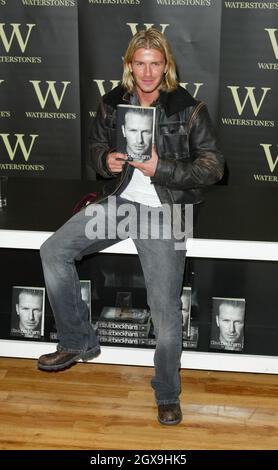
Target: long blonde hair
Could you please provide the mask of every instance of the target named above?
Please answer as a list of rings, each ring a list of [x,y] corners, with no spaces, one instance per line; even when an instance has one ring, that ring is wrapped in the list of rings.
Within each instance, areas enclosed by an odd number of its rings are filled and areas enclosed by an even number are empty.
[[[161,89],[168,92],[173,91],[177,88],[178,82],[175,61],[169,44],[165,36],[155,28],[153,27],[146,30],[142,30],[133,36],[127,48],[124,58],[123,65],[124,69],[123,73],[122,82],[123,86],[130,92],[133,90],[134,84],[133,76],[129,68],[129,65],[132,61],[135,51],[140,48],[149,49],[155,49],[160,51],[164,55],[167,67],[167,71],[164,76],[161,86]]]

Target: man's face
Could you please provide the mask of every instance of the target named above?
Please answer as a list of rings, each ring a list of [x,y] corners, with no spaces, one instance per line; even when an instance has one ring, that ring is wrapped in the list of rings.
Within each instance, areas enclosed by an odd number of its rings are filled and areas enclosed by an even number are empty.
[[[19,329],[25,332],[37,330],[42,316],[42,297],[38,295],[34,295],[26,293],[20,293],[19,296],[19,301],[16,307],[17,314],[19,317]]]
[[[167,69],[165,58],[162,52],[158,50],[154,49],[147,49],[141,48],[136,50],[134,54],[131,62],[129,65],[130,71],[132,72],[134,81],[136,86],[138,90],[144,93],[153,93],[158,90],[162,82]]]
[[[151,116],[145,115],[141,115],[137,113],[127,112],[125,118],[125,124],[122,130],[127,143],[126,153],[136,158],[136,156],[146,155],[150,146],[152,137],[152,120]]]
[[[236,343],[240,342],[243,330],[244,324],[244,310],[238,307],[231,305],[224,304],[219,306],[219,315],[216,316],[216,321],[220,331],[219,340],[220,338],[221,343],[227,344]]]

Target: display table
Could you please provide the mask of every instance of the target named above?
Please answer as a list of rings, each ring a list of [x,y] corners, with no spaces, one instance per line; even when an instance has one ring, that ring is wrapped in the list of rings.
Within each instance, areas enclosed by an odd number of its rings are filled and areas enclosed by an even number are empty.
[[[8,208],[0,213],[0,247],[6,249],[23,249],[38,250],[43,242],[65,221],[69,218],[76,202],[87,192],[98,190],[101,182],[61,181],[48,181],[17,179],[10,179],[9,183]],[[271,241],[258,241],[200,238],[194,238],[187,241],[187,257],[206,258],[237,259],[278,261],[278,243]],[[181,366],[185,368],[215,370],[274,373],[278,373],[278,356],[265,356],[208,352],[183,351]],[[102,353],[94,362],[107,363],[141,365],[153,365],[153,349],[102,346]],[[52,343],[12,340],[0,340],[0,356],[34,358],[42,354],[54,351],[56,345]],[[215,194],[225,194],[225,187],[216,187],[208,194],[206,206],[210,208],[202,220],[202,213],[203,207],[201,207],[197,228],[197,236],[204,233],[204,220],[211,211],[211,222],[214,226],[218,219],[213,216],[213,208],[217,211]],[[136,254],[136,249],[131,239],[117,243],[103,252],[108,253],[121,253]],[[222,225],[224,231],[228,229],[222,216]],[[253,223],[252,213],[248,215],[251,223]],[[238,204],[243,205],[239,198]]]

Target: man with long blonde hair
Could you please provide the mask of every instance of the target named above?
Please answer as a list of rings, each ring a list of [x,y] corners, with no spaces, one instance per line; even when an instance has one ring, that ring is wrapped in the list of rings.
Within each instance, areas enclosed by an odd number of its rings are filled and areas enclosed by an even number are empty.
[[[185,250],[177,249],[177,234],[172,220],[178,213],[182,227],[185,219],[186,205],[202,202],[202,189],[220,180],[223,173],[223,159],[217,148],[212,125],[205,104],[197,101],[178,84],[175,62],[168,42],[164,35],[154,28],[138,32],[131,40],[124,57],[123,83],[102,97],[90,136],[90,160],[93,167],[102,177],[112,180],[107,188],[105,184],[100,199],[93,204],[94,211],[100,205],[104,216],[96,220],[101,227],[96,238],[89,233],[85,208],[75,215],[42,246],[41,254],[48,296],[55,316],[59,341],[57,351],[39,358],[38,367],[43,370],[59,370],[72,365],[78,360],[95,357],[100,351],[96,335],[88,320],[86,309],[80,295],[80,288],[74,261],[91,252],[97,252],[128,236],[123,228],[123,211],[118,212],[114,221],[119,229],[111,239],[104,227],[107,221],[111,223],[109,212],[109,200],[114,197],[116,208],[132,208],[128,224],[133,227],[133,237],[143,270],[156,340],[156,348],[154,356],[154,375],[151,381],[158,409],[158,421],[165,425],[176,425],[183,419],[180,404],[180,382],[179,371],[182,348],[182,330],[181,295],[185,262]],[[156,107],[155,138],[151,158],[145,162],[127,161],[127,155],[116,150],[116,117],[118,104]],[[139,217],[145,208],[155,216],[164,213],[163,221],[158,217],[153,217],[151,227]],[[164,231],[166,223],[170,227],[170,231]]]

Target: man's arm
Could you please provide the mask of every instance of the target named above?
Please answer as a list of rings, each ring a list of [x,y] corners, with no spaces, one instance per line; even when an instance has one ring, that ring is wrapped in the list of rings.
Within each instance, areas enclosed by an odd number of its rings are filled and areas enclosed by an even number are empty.
[[[167,159],[159,158],[157,164],[155,173],[151,180],[154,183],[174,189],[188,189],[207,186],[215,183],[222,178],[224,170],[224,161],[223,157],[217,148],[215,136],[212,123],[205,105],[203,104],[194,118],[189,133],[189,143],[190,159],[186,160]]]

